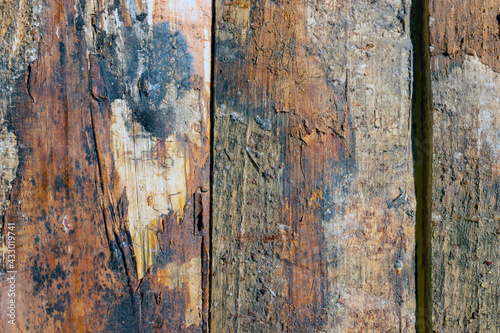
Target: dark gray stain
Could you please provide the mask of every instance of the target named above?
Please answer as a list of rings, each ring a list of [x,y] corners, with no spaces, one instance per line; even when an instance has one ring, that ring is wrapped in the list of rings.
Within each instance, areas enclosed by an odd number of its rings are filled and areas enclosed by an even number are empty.
[[[59,280],[61,283],[67,279],[67,273],[59,262],[54,269],[49,268],[49,264],[40,262],[40,257],[41,256],[37,255],[34,261],[32,266],[30,268],[34,286],[33,290],[33,296],[37,296],[41,290],[47,290],[51,288],[53,283]]]
[[[164,101],[167,85],[174,83],[177,91],[177,98],[181,98],[185,91],[191,88],[190,78],[193,71],[193,58],[189,52],[186,40],[183,34],[179,31],[172,32],[168,23],[164,22],[153,27],[152,52],[148,63],[147,70],[142,73],[138,81],[139,99],[137,103],[134,99],[130,100],[136,120],[144,126],[145,130],[160,138],[164,138],[172,132],[170,127],[175,116],[173,111],[174,101]]]
[[[126,293],[122,295],[115,295],[113,303],[109,307],[109,320],[106,325],[106,332],[121,332],[126,333],[139,332],[140,322],[140,306],[139,308],[140,301],[137,294],[133,295]]]
[[[109,65],[104,59],[100,59],[98,62],[99,67],[103,82],[104,94],[110,103],[117,99],[122,97],[124,93],[123,83],[119,80],[117,76],[113,75],[113,74]]]
[[[60,42],[59,45],[60,59],[60,63],[61,67],[64,67],[64,65],[66,62],[66,47],[64,43],[62,42]]]
[[[54,189],[58,192],[60,192],[66,188],[66,185],[62,176],[61,175],[57,175],[54,182]]]
[[[103,56],[99,62],[101,74],[106,91],[105,95],[110,103],[118,98],[127,100],[129,106],[132,110],[134,119],[142,125],[144,130],[159,138],[165,138],[172,133],[175,120],[175,114],[174,109],[178,99],[181,99],[187,90],[191,89],[191,77],[194,73],[193,66],[193,58],[189,51],[186,39],[181,31],[171,29],[169,23],[162,22],[153,26],[152,38],[150,36],[145,14],[138,14],[136,18],[136,24],[123,30],[124,48],[118,50],[117,35],[106,33],[95,26],[98,53]],[[175,100],[169,100],[165,99],[167,92],[173,86],[176,91]]]

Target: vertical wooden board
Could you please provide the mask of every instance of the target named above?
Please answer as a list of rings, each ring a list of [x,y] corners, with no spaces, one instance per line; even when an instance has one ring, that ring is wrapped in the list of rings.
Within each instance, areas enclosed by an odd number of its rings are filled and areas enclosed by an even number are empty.
[[[36,1],[2,2],[0,79],[2,84],[0,128],[1,178],[2,253],[9,249],[7,231],[14,225],[16,258],[13,269],[3,255],[0,277],[0,331],[5,332],[153,332],[204,331],[208,320],[209,164],[209,136],[211,2],[205,0],[181,1],[49,1],[41,3]],[[7,306],[14,299],[16,306],[15,325],[9,324]],[[15,296],[10,296],[11,280],[11,270],[16,270]]]
[[[411,43],[409,37],[409,3],[405,1],[323,1],[281,0],[239,1],[216,1],[215,106],[214,120],[213,233],[211,328],[213,332],[360,332],[365,331],[412,332],[415,324],[414,277],[414,213],[415,205],[410,134]]]
[[[499,99],[500,83],[500,39],[499,2],[494,0],[454,1],[444,1],[431,0],[430,5],[430,20],[433,81],[434,140],[433,233],[433,308],[434,328],[435,332],[500,332],[500,306],[499,302],[500,286],[500,209],[499,205],[500,145],[500,103]]]

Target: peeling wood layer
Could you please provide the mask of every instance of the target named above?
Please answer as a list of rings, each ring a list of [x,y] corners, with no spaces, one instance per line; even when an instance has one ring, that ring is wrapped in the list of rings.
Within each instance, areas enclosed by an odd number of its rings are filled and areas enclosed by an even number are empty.
[[[162,217],[171,214],[176,214],[180,223],[186,203],[199,187],[207,188],[207,177],[202,181],[200,168],[205,167],[208,156],[208,139],[209,135],[208,118],[209,88],[207,73],[208,69],[210,17],[206,13],[211,11],[207,3],[199,2],[192,4],[173,3],[168,6],[160,2],[144,7],[142,14],[139,8],[115,7],[110,3],[97,4],[108,9],[98,16],[90,15],[93,28],[87,35],[99,55],[112,54],[117,57],[103,59],[98,65],[102,68],[112,113],[111,136],[114,159],[118,173],[129,200],[129,212],[127,226],[133,240],[138,278],[142,278],[147,270],[153,265],[158,248],[157,234]]]
[[[413,192],[410,133],[410,68],[411,44],[409,38],[408,3],[388,1],[368,2],[264,1],[216,2],[217,28],[215,75],[214,207],[218,207],[213,220],[212,330],[228,332],[333,331],[414,331],[414,196]]]

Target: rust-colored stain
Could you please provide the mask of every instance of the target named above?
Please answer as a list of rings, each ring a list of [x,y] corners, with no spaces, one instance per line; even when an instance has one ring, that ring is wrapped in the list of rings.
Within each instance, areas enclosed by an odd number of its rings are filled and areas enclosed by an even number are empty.
[[[346,116],[345,109],[339,110],[345,102],[337,97],[324,80],[325,74],[321,60],[315,53],[317,51],[307,31],[307,18],[305,5],[296,1],[284,2],[263,1],[250,7],[238,5],[232,2],[224,4],[221,8],[223,15],[221,25],[227,28],[219,36],[221,43],[230,36],[234,42],[245,45],[245,67],[249,80],[244,87],[249,95],[255,88],[257,104],[269,100],[274,111],[278,113],[286,113],[289,118],[291,135],[302,139],[313,132],[327,133],[333,131],[347,138]],[[232,59],[223,59],[223,62],[231,62]],[[244,28],[239,30],[238,26],[251,28],[248,30]]]
[[[409,28],[409,3],[401,3],[396,10],[394,4],[383,1],[263,1],[251,2],[248,7],[229,1],[216,3],[217,16],[215,74],[214,206],[213,264],[217,274],[212,277],[213,298],[212,331],[238,331],[249,327],[257,331],[327,331],[412,330],[414,319],[412,252],[413,218],[405,213],[413,209],[409,116],[410,105],[408,87],[410,72],[411,43],[405,30]],[[338,304],[339,292],[345,301]]]
[[[318,190],[314,191],[314,193],[309,197],[308,202],[309,207],[313,209],[321,206],[320,201],[324,199],[322,188]]]
[[[0,40],[12,51],[1,51],[0,79],[4,80],[3,68],[18,68],[8,100],[8,137],[12,151],[5,204],[5,222],[16,221],[18,243],[18,329],[28,332],[208,332],[209,309],[213,332],[267,331],[279,332],[412,330],[412,289],[412,199],[408,154],[408,59],[411,49],[406,36],[407,4],[388,1],[305,1],[298,0],[216,1],[218,30],[212,30],[211,0],[170,1],[48,0],[42,4],[34,0],[8,1],[1,2]],[[212,73],[216,79],[215,131],[211,134],[210,93]],[[217,59],[212,59],[211,32],[216,31]],[[0,331],[7,331],[4,312],[0,312]],[[210,249],[211,230],[215,230],[213,253]]]
[[[209,216],[207,207],[209,154],[209,78],[211,7],[208,1],[195,1],[191,5],[181,1],[166,2],[52,1],[44,3],[40,27],[35,20],[39,4],[35,1],[2,4],[4,19],[0,25],[1,38],[15,50],[27,53],[20,56],[29,61],[32,41],[41,36],[37,60],[24,68],[25,72],[12,85],[12,107],[7,115],[19,145],[19,168],[10,195],[12,199],[5,216],[5,221],[15,221],[17,230],[17,265],[21,278],[17,286],[17,326],[21,331],[36,332],[92,331],[96,332],[183,331],[190,332],[201,331],[208,319],[207,309]],[[193,195],[201,190],[203,194],[200,228],[195,233]],[[171,64],[153,62],[149,56],[169,60],[184,52],[186,62]],[[139,103],[153,111],[156,118],[148,119],[140,112]],[[9,327],[2,312],[0,330],[7,332]],[[160,111],[165,99],[174,113]],[[2,305],[6,296],[1,293]]]
[[[434,58],[432,62],[433,69],[448,72],[446,67],[454,62],[462,62],[466,54],[479,57],[480,61],[500,73],[500,12],[497,0],[476,0],[468,1],[454,0],[452,1],[430,1],[430,10],[431,54]]]

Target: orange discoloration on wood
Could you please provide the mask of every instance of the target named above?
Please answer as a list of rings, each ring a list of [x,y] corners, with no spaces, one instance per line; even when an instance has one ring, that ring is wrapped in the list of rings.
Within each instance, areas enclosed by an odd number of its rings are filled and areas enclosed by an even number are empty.
[[[121,286],[114,276],[106,276],[106,264],[107,242],[101,237],[91,238],[84,235],[99,235],[101,230],[93,217],[103,216],[95,196],[94,181],[87,186],[86,181],[95,179],[95,164],[85,163],[85,134],[91,123],[89,109],[91,98],[89,94],[75,94],[75,92],[86,92],[88,87],[88,76],[81,68],[87,69],[85,55],[68,62],[68,54],[80,54],[81,44],[55,40],[56,34],[44,34],[40,49],[40,58],[31,68],[34,80],[30,85],[37,102],[26,94],[22,86],[16,86],[19,92],[15,105],[18,115],[11,118],[20,142],[28,149],[22,159],[22,168],[18,174],[18,182],[12,194],[15,200],[8,210],[6,220],[15,222],[17,226],[18,257],[17,268],[21,277],[17,290],[18,314],[18,326],[27,331],[61,331],[78,329],[86,322],[88,326],[102,329],[103,314],[96,313],[92,316],[82,313],[75,315],[85,321],[72,322],[69,309],[74,289],[74,273],[79,274],[78,279],[87,287],[78,292],[78,297],[85,300],[89,309],[95,311],[102,306],[101,299],[89,297],[92,290],[113,285]],[[61,222],[67,214],[72,227],[67,234]],[[44,29],[55,23],[53,15],[47,15]],[[91,256],[98,260],[91,264],[84,258],[89,255],[88,249],[95,251]],[[63,11],[71,11],[72,3],[61,6]],[[73,117],[80,119],[69,128],[69,120]],[[61,35],[67,36],[68,31],[62,26],[59,31]],[[65,79],[77,76],[83,79],[76,81]],[[54,2],[48,8],[60,8]],[[60,88],[70,93],[60,95]]]
[[[186,288],[189,295],[189,297],[185,312],[186,312],[185,323],[186,327],[193,326],[191,325],[200,326],[202,319],[202,314],[200,306],[202,294],[201,268],[201,258],[197,257],[179,266],[175,263],[168,264],[157,273],[158,282],[170,289]]]
[[[466,54],[476,56],[485,64],[497,72],[500,72],[500,27],[498,1],[494,0],[480,0],[464,1],[454,0],[452,1],[430,1],[430,11],[431,53],[434,57],[432,64],[434,70],[446,70],[446,67],[454,62],[462,62]]]
[[[209,134],[208,118],[208,109],[210,90],[209,84],[210,76],[211,57],[210,53],[211,43],[210,45],[212,18],[211,14],[212,6],[212,2],[204,0],[184,0],[180,1],[155,1],[153,15],[153,23],[157,24],[161,22],[169,22],[172,29],[181,29],[186,38],[190,51],[194,58],[193,64],[196,75],[202,78],[205,85],[202,91],[203,95],[205,112],[204,117],[205,130]]]
[[[412,330],[414,321],[412,215],[413,197],[410,134],[410,97],[409,90],[411,44],[404,30],[409,27],[407,2],[398,3],[396,11],[393,2],[280,1],[262,0],[240,6],[241,2],[217,2],[216,102],[214,156],[214,205],[221,208],[214,212],[214,259],[212,331],[238,331],[246,329],[269,332],[294,331],[313,331]],[[361,270],[374,277],[370,281],[362,277],[353,281],[352,273]],[[366,251],[378,252],[378,259],[365,259]],[[371,310],[363,306],[375,298],[378,303]],[[360,232],[364,227],[369,231],[363,236]],[[337,303],[340,296],[347,302]],[[354,213],[359,215],[355,222],[352,217]]]
[[[96,332],[183,331],[200,331],[208,319],[206,303],[207,295],[207,251],[209,223],[207,203],[209,155],[209,78],[205,69],[211,53],[206,51],[210,44],[210,4],[205,1],[202,6],[208,10],[198,16],[203,22],[190,18],[190,32],[182,31],[186,21],[157,21],[157,26],[152,25],[155,2],[81,1],[48,1],[45,7],[41,28],[37,31],[42,37],[38,61],[15,83],[10,118],[12,126],[22,148],[18,177],[11,193],[13,200],[7,211],[6,221],[16,221],[18,230],[18,269],[23,278],[18,285],[18,328],[27,331],[92,331]],[[155,78],[143,81],[141,71],[147,66],[151,72],[158,71],[173,78],[158,88],[171,106],[184,112],[175,114],[172,123],[160,117],[154,120],[170,128],[165,130],[131,112],[139,94],[149,94]],[[154,50],[151,33],[164,44],[173,42],[160,39],[170,23],[179,34],[178,45],[192,63],[156,66],[147,59],[154,56],[168,61],[170,45]],[[200,190],[204,192],[201,229],[194,223],[193,195]],[[171,283],[158,283],[157,274],[169,276]],[[142,229],[134,235],[134,220]],[[7,320],[2,316],[1,330],[5,331]],[[175,283],[177,271],[185,282]],[[188,87],[180,93],[177,86],[182,84]],[[141,193],[140,186],[152,186]],[[137,190],[135,198],[129,190]],[[129,147],[126,139],[134,142]]]
[[[317,202],[320,201],[324,199],[322,189],[318,189],[320,190],[317,190],[310,196],[308,200],[308,204],[310,208],[316,208],[320,207],[320,203]]]
[[[335,112],[335,98],[324,79],[325,73],[319,58],[311,53],[315,47],[307,33],[306,16],[306,7],[300,2],[290,2],[281,4],[271,1],[264,1],[251,10],[248,6],[240,6],[232,2],[225,3],[221,8],[224,13],[223,21],[235,27],[219,33],[221,39],[231,38],[239,43],[245,44],[248,38],[248,44],[245,56],[246,60],[246,69],[249,79],[247,91],[258,90],[262,87],[266,87],[257,100],[257,105],[268,99],[272,99],[271,106],[275,112],[287,113],[291,122],[291,134],[296,137],[303,138],[317,131],[325,134],[333,129],[345,135],[344,130],[339,127],[343,124],[344,118],[338,119],[340,115]],[[250,40],[247,29],[248,25],[252,34]],[[242,30],[236,29],[240,25]]]

